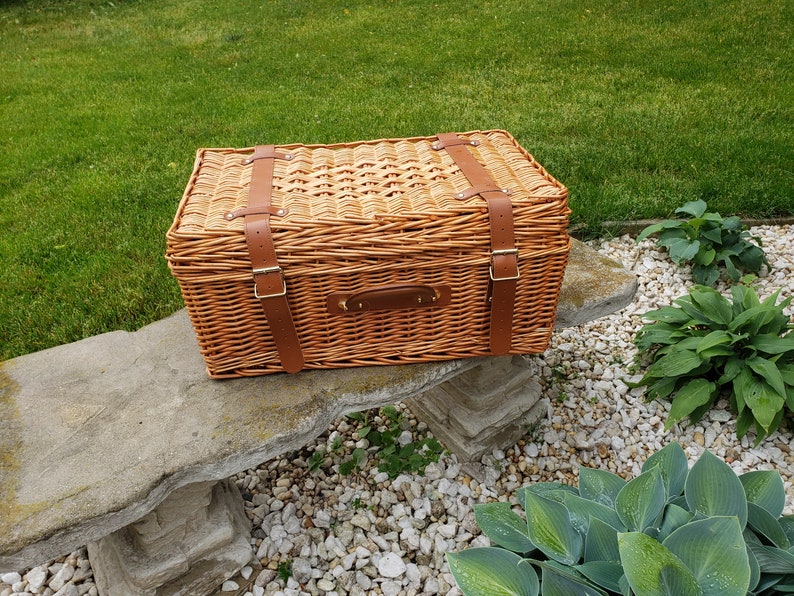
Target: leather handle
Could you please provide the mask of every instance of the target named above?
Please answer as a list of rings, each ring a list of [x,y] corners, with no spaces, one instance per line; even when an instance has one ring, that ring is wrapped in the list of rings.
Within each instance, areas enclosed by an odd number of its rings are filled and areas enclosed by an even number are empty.
[[[327,304],[328,312],[335,314],[353,314],[371,311],[412,309],[445,306],[450,302],[451,290],[448,286],[432,286],[420,284],[394,284],[370,288],[355,293],[343,292],[332,293],[327,298]]]

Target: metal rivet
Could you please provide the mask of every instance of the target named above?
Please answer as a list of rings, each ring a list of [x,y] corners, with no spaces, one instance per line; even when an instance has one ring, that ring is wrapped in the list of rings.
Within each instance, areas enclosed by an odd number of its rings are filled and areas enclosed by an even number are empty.
[[[289,160],[293,159],[294,156],[291,154],[287,154],[285,157],[285,159]]]
[[[458,193],[454,196],[456,196],[456,198],[462,198],[464,197],[464,193]]]
[[[279,209],[277,213],[279,216],[283,216],[285,213],[284,209]]]
[[[231,212],[230,212],[226,214],[226,219],[228,220],[232,220],[234,218],[234,214]]]

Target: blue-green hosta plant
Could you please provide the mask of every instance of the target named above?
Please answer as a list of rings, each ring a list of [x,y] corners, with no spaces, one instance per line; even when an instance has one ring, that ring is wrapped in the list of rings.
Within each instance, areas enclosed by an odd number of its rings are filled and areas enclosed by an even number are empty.
[[[760,238],[752,237],[747,229],[736,216],[724,218],[718,213],[706,212],[707,204],[701,200],[688,202],[676,210],[676,214],[692,215],[691,219],[666,220],[646,227],[638,236],[637,243],[652,234],[658,234],[658,244],[667,248],[670,257],[676,264],[693,263],[692,274],[694,282],[698,284],[712,285],[719,279],[721,266],[732,280],[737,281],[742,277],[742,271],[749,273],[758,272],[762,264],[769,265],[761,246]]]
[[[777,305],[778,292],[761,302],[752,286],[736,285],[731,288],[731,301],[710,287],[694,286],[687,295],[674,300],[674,305],[646,313],[643,318],[654,322],[640,329],[634,341],[639,351],[638,357],[650,359],[651,363],[641,380],[630,386],[645,386],[648,399],[670,399],[672,404],[666,425],[666,429],[687,416],[694,422],[710,409],[721,394],[726,394],[737,417],[736,433],[741,438],[754,423],[758,442],[777,429],[786,410],[794,410],[794,326],[782,310],[791,303],[791,296]]]
[[[707,451],[689,470],[685,451],[675,442],[647,458],[640,475],[629,481],[605,471],[580,467],[578,489],[554,481],[522,487],[516,495],[526,515],[519,515],[508,502],[475,505],[476,522],[495,546],[469,549],[446,556],[460,590],[467,596],[605,596],[737,596],[794,593],[794,516],[782,516],[785,503],[784,485],[777,471],[755,471],[737,476],[727,464]]]

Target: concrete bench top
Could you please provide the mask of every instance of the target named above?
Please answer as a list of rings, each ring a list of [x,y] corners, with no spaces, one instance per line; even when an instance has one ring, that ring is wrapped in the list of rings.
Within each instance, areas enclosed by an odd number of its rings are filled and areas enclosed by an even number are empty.
[[[173,491],[190,483],[221,480],[290,450],[304,446],[341,414],[397,402],[418,394],[476,365],[479,359],[402,366],[308,371],[295,375],[280,374],[220,381],[208,379],[186,311],[132,332],[112,332],[0,363],[0,571],[20,570],[64,554],[132,523],[151,511]],[[637,280],[616,263],[575,241],[558,306],[558,326],[577,325],[621,308],[631,301]]]

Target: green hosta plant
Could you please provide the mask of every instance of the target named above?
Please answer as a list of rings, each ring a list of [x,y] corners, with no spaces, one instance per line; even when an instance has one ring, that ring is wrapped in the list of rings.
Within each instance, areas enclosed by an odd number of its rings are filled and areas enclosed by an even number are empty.
[[[722,392],[727,393],[732,407],[737,416],[737,436],[742,437],[754,423],[758,441],[778,428],[786,409],[794,412],[794,327],[782,310],[792,301],[791,296],[777,305],[778,292],[761,302],[752,287],[741,285],[731,287],[732,301],[706,286],[694,286],[688,295],[675,299],[674,304],[645,314],[643,318],[654,321],[639,330],[634,341],[639,350],[639,357],[648,357],[651,363],[641,380],[631,386],[646,386],[648,399],[669,398],[672,403],[666,429],[685,417],[696,421],[709,410]]]
[[[719,596],[770,595],[794,591],[794,516],[781,516],[786,501],[782,479],[775,471],[756,471],[737,476],[727,464],[707,451],[690,470],[683,449],[674,442],[647,459],[639,476],[629,481],[605,471],[580,467],[579,489],[553,482],[530,485],[516,492],[526,516],[519,515],[508,502],[475,505],[475,515],[480,528],[496,546],[446,553],[450,568],[459,586],[466,596],[518,595],[523,596],[597,596],[614,594],[644,596]]]
[[[737,281],[742,277],[742,271],[752,273],[758,272],[762,264],[769,264],[761,247],[761,240],[752,236],[737,216],[724,218],[718,213],[706,212],[707,205],[704,201],[698,200],[687,203],[676,211],[677,214],[685,214],[693,216],[688,220],[668,220],[646,227],[637,238],[637,243],[652,234],[658,234],[658,244],[667,248],[671,259],[678,264],[693,262],[692,275],[696,284],[713,285],[720,276],[720,265],[724,268],[726,273],[732,280]]]

